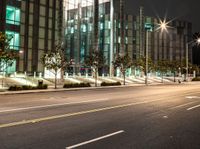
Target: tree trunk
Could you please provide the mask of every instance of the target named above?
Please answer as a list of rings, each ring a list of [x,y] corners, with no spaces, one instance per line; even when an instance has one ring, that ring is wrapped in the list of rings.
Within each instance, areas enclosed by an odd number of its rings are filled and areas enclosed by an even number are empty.
[[[4,86],[4,75],[2,78],[2,89]]]
[[[162,74],[162,83],[164,83],[163,72]]]
[[[57,70],[55,70],[55,89],[57,89]]]
[[[175,71],[174,74],[174,82],[176,82],[175,75]]]
[[[123,72],[123,84],[126,85],[125,79],[126,77],[125,72]]]
[[[97,87],[97,74],[98,70],[96,68],[95,70],[95,87]]]

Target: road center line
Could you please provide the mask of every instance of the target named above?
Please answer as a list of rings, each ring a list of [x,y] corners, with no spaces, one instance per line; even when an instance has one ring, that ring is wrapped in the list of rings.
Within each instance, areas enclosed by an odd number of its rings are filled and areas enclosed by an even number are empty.
[[[116,109],[128,107],[142,104],[146,104],[159,101],[163,101],[165,99],[163,98],[159,98],[161,99],[150,100],[138,102],[136,102],[125,104],[102,108],[89,110],[85,111],[76,112],[74,113],[70,113],[59,115],[52,116],[46,117],[35,119],[25,120],[9,123],[4,124],[0,124],[0,128],[4,128],[17,126],[22,125],[30,124],[42,122],[56,119],[65,118],[69,117],[82,115],[87,114],[94,113],[98,112],[111,110]],[[82,103],[91,102],[91,100],[89,101],[83,101]],[[79,103],[81,102],[73,102],[74,105],[75,103]],[[187,93],[187,95],[189,94],[193,94],[191,93]],[[68,104],[73,104],[69,103],[65,103]],[[28,108],[24,108],[24,110],[26,109]],[[48,105],[51,106],[53,105]],[[62,103],[61,105],[63,105]],[[53,106],[55,106],[54,104]]]
[[[93,102],[98,102],[110,100],[111,99],[106,98],[104,99],[89,100],[77,102],[70,102],[66,103],[54,104],[39,106],[33,106],[21,108],[10,109],[6,110],[1,110],[0,113],[12,112],[17,111],[29,110],[34,109],[47,108],[51,107],[62,106],[74,104],[88,103]],[[193,93],[187,93],[186,95],[195,94]]]
[[[194,106],[187,109],[189,111],[197,108],[200,107],[200,103],[199,105]]]
[[[110,100],[107,98],[104,99],[99,99],[93,100],[89,100],[77,102],[72,102],[64,103],[54,104],[39,106],[34,106],[22,108],[11,109],[5,110],[0,111],[0,113],[10,112],[19,111],[28,110],[35,109],[46,108],[53,107],[62,106],[76,104],[87,103],[94,102],[98,102]]]
[[[158,100],[153,100],[137,102],[125,104],[119,105],[108,107],[101,108],[97,109],[88,110],[86,111],[82,111],[74,113],[69,113],[61,115],[58,115],[46,117],[36,119],[26,120],[15,122],[5,124],[1,124],[0,127],[0,128],[4,128],[17,126],[21,125],[37,123],[51,120],[57,119],[70,117],[75,116],[87,114],[99,112],[111,110],[116,109],[128,107],[136,105],[145,104],[154,102],[158,101],[162,101],[164,99],[156,99]]]
[[[101,137],[96,138],[91,140],[80,143],[72,146],[66,147],[66,149],[71,149],[75,148],[88,144],[101,140],[106,138],[111,137],[115,135],[117,135],[125,132],[123,131],[125,130],[121,130],[107,135],[105,135]]]

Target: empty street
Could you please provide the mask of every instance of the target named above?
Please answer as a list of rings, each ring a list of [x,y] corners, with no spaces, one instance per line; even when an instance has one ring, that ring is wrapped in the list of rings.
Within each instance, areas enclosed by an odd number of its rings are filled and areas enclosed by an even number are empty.
[[[70,149],[74,148],[83,149],[169,149],[200,149],[200,91],[200,84],[191,84],[162,85],[130,87],[108,88],[84,90],[54,92],[22,94],[0,95],[0,149]]]

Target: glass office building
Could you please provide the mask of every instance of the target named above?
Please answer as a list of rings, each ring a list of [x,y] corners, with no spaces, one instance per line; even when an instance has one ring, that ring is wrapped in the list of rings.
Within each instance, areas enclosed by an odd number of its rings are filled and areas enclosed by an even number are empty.
[[[0,4],[0,31],[2,31],[6,33],[10,38],[11,36],[10,46],[11,50],[19,51],[20,49],[20,25],[21,15],[20,6],[20,2],[15,0],[16,1],[11,1],[7,0],[9,1],[1,1]],[[1,71],[6,71],[6,73],[12,73],[16,71],[17,64],[16,60],[13,65],[7,67],[6,64],[1,64],[3,67]],[[5,65],[5,67],[3,66]]]
[[[63,22],[58,18],[61,16],[60,13],[62,10],[62,0],[0,0],[0,31],[4,32],[8,35],[13,37],[10,42],[10,49],[19,51],[19,57],[16,62],[16,64],[12,66],[12,71],[6,73],[12,73],[16,71],[19,72],[26,72],[32,74],[35,72],[39,73],[45,71],[40,61],[42,55],[47,52],[55,49],[55,44],[59,40],[58,36],[59,32],[58,26]]]
[[[94,35],[93,37],[94,29],[93,21],[94,19],[94,7],[93,0],[73,0],[71,1],[65,1],[65,20],[66,24],[65,31],[66,54],[69,60],[74,60],[74,67],[76,67],[76,73],[77,73],[83,70],[84,74],[84,59],[93,49]],[[106,65],[108,66],[103,73],[108,74],[111,72],[110,67],[115,56],[120,49],[120,30],[119,1],[101,0],[99,2],[99,22],[98,24],[99,28],[98,32],[99,38],[98,45],[99,49],[103,52],[106,59]],[[133,52],[133,15],[125,15],[124,22],[125,26],[124,30],[125,36],[125,48],[127,52],[128,52],[132,58]]]
[[[143,7],[140,7],[138,15],[124,14],[124,32],[125,38],[124,44],[125,50],[133,60],[137,59],[146,54],[146,36],[145,25],[149,24],[152,25],[154,31],[149,33],[148,38],[148,51],[149,55],[155,63],[156,62],[162,59],[175,60],[179,60],[181,61],[186,58],[186,42],[190,41],[192,36],[192,25],[190,22],[179,20],[173,20],[167,25],[171,26],[168,30],[168,32],[155,31],[158,25],[160,20],[156,18],[145,16]],[[65,6],[65,21],[66,23],[65,32],[66,54],[69,59],[74,61],[73,65],[76,69],[76,72],[80,72],[80,70],[84,70],[84,60],[85,56],[89,54],[93,46],[93,41],[94,37],[93,35],[94,29],[93,25],[94,9],[93,0],[88,0],[83,1],[79,0],[73,0],[71,1],[66,1]],[[121,40],[120,33],[120,16],[119,12],[120,8],[119,1],[111,1],[107,0],[105,1],[101,0],[103,1],[99,1],[99,49],[103,51],[105,57],[106,57],[108,69],[103,72],[106,74],[111,73],[111,69],[112,63],[116,54],[120,51],[120,44]],[[189,52],[189,59],[192,63],[192,51],[190,47]]]
[[[85,58],[93,50],[94,38],[94,0],[0,0],[0,30],[13,37],[10,43],[11,49],[21,51],[15,65],[11,68],[9,68],[10,73],[15,71],[20,72],[26,72],[31,74],[45,72],[40,60],[42,55],[47,52],[55,49],[55,46],[58,41],[62,41],[65,48],[65,57],[73,62],[69,71],[75,72],[76,74],[81,73],[85,74],[85,69],[84,62]],[[99,15],[98,44],[99,50],[103,51],[106,61],[107,66],[103,71],[104,74],[113,74],[112,62],[117,53],[119,53],[120,49],[121,39],[120,35],[121,31],[120,22],[120,5],[119,0],[99,0]],[[153,32],[148,35],[149,42],[148,49],[149,54],[154,61],[165,59],[173,60],[175,59],[180,60],[185,58],[186,42],[190,40],[192,33],[192,24],[186,21],[173,20],[169,25],[173,28],[167,33]],[[140,8],[138,15],[124,13],[124,44],[125,50],[133,60],[145,55],[146,42],[145,23],[152,24],[153,26],[160,21],[156,18],[145,16],[143,8]],[[189,49],[189,57],[191,62],[191,51]]]

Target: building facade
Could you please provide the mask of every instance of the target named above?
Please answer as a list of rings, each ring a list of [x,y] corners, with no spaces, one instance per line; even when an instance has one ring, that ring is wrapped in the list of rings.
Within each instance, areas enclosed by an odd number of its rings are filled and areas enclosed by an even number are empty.
[[[21,15],[20,6],[21,8],[20,3],[19,1],[0,1],[0,31],[2,31],[6,33],[7,35],[11,37],[12,35],[12,38],[10,42],[10,47],[12,50],[19,51],[20,49],[20,17]],[[16,67],[20,66],[19,65],[18,61],[15,61],[13,65],[12,66],[7,68],[6,72],[11,73],[16,71]],[[4,69],[3,69],[4,71],[6,70]]]
[[[159,25],[161,20],[157,18],[149,17],[144,15],[144,8],[142,7],[141,6],[139,15],[135,17],[134,23],[135,25],[135,40],[134,49],[133,49],[137,59],[141,56],[145,56],[146,52],[146,47],[148,47],[148,53],[151,58],[155,63],[159,60],[176,60],[180,61],[186,59],[186,43],[192,40],[192,25],[190,22],[181,20],[174,20],[166,19],[167,25],[168,26],[167,30],[163,30],[159,29]],[[145,28],[148,24],[152,26],[152,31],[148,32],[148,46],[146,46],[147,34]],[[192,49],[190,46],[188,56],[190,62],[192,62]]]
[[[57,42],[62,41],[65,49],[65,55],[69,61],[73,61],[71,67],[68,71],[85,74],[86,70],[85,71],[84,61],[86,57],[93,50],[94,36],[94,7],[93,0],[0,0],[0,30],[13,37],[10,45],[13,50],[20,51],[20,57],[10,69],[10,73],[16,72],[26,72],[31,74],[44,72],[44,69],[40,61],[42,55],[50,50],[54,50]],[[158,23],[159,23],[159,19],[145,16],[144,12],[144,8],[141,7],[138,15],[128,14],[125,12],[123,20],[124,24],[124,42],[125,52],[134,60],[140,58],[141,56],[145,56],[146,47],[148,47],[149,54],[153,61],[157,61],[162,59],[175,60],[183,60],[186,56],[186,43],[191,40],[192,34],[192,24],[186,21],[173,20],[168,24],[170,27],[168,32],[163,32],[155,31]],[[105,74],[113,74],[112,62],[117,54],[120,52],[121,37],[120,14],[120,5],[119,0],[99,0],[99,31],[98,29],[99,35],[98,43],[99,48],[104,54],[107,66],[103,72]],[[148,46],[146,46],[146,36],[145,25],[148,24],[152,25],[154,31],[148,34]],[[189,50],[189,59],[192,60],[192,50]]]
[[[192,25],[190,22],[179,20],[175,20],[169,21],[168,26],[170,26],[167,31],[163,31],[157,30],[160,20],[156,18],[145,16],[143,7],[141,7],[138,15],[128,14],[124,14],[124,42],[125,52],[127,52],[133,61],[141,57],[146,55],[146,48],[148,47],[148,54],[155,63],[159,60],[176,60],[181,61],[186,59],[186,43],[191,40],[192,34]],[[72,0],[71,4],[65,5],[68,6],[65,21],[66,19],[66,33],[65,31],[66,49],[68,59],[73,59],[74,61],[73,67],[77,67],[76,71],[82,70],[84,62],[84,58],[90,53],[93,46],[93,18],[94,12],[93,4],[90,0],[90,3],[86,1],[78,1]],[[111,61],[113,61],[116,54],[120,52],[121,37],[120,22],[120,16],[119,12],[120,8],[119,1],[100,1],[99,8],[99,49],[102,50],[107,61],[106,63],[110,68],[112,64]],[[147,39],[147,35],[145,27],[147,25],[152,25],[152,32],[148,32],[148,46],[146,44]],[[191,63],[192,61],[192,51],[190,47],[188,56]],[[111,73],[111,71],[107,71],[103,73]]]
[[[56,42],[60,39],[58,38],[59,32],[59,23],[62,23],[59,18],[62,17],[59,10],[63,11],[62,10],[62,1],[56,0],[0,0],[0,19],[1,24],[0,27],[0,31],[4,32],[9,35],[13,37],[10,43],[10,47],[11,49],[19,51],[19,58],[16,63],[12,67],[14,68],[8,73],[19,72],[26,72],[32,74],[35,72],[38,73],[44,71],[43,67],[40,61],[42,55],[50,50],[54,50]]]
[[[66,26],[65,34],[66,52],[67,58],[74,61],[73,67],[76,67],[76,72],[80,72],[81,69],[84,74],[84,60],[89,53],[93,50],[94,36],[93,37],[94,29],[93,23],[94,21],[94,8],[93,1],[81,0],[79,1],[73,0],[71,1],[66,1],[66,6],[65,10],[66,10],[65,16]],[[109,67],[111,67],[113,61],[115,56],[120,50],[120,44],[121,40],[120,33],[120,16],[119,12],[120,6],[119,1],[109,0],[100,0],[99,3],[99,31],[98,29],[99,35],[99,42],[98,46],[100,50],[104,53],[106,60],[107,69],[105,69],[103,73],[108,74],[112,71]],[[125,37],[124,42],[125,51],[128,52],[133,58],[133,32],[134,34],[133,25],[133,16],[124,14],[124,33]]]

